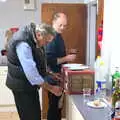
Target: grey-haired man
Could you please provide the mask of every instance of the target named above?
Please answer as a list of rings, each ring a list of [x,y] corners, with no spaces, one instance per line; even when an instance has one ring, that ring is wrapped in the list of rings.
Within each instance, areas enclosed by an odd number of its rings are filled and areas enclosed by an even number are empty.
[[[21,120],[41,120],[41,114],[39,98],[38,89],[41,86],[52,92],[54,94],[58,96],[61,95],[61,88],[59,87],[50,85],[44,81],[44,77],[46,76],[46,69],[45,56],[43,46],[48,43],[52,41],[55,35],[55,33],[53,29],[50,25],[44,24],[36,25],[32,23],[32,24],[26,26],[21,29],[14,34],[12,38],[8,44],[8,55],[7,53],[8,61],[8,71],[6,85],[11,89],[14,96],[15,102],[20,119]]]

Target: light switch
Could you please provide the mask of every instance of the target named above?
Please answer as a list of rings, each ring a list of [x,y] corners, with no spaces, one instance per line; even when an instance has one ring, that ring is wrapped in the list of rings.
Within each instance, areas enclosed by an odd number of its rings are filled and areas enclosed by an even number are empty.
[[[34,0],[23,0],[24,2],[24,10],[35,10],[36,6],[35,3],[37,2]]]

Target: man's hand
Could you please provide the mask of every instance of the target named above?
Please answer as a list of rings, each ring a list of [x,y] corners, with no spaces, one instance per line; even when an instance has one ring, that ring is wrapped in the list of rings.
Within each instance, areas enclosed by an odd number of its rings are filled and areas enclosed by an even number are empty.
[[[55,85],[51,85],[46,82],[44,82],[41,86],[45,89],[46,89],[57,96],[61,96],[63,89],[60,87]]]
[[[71,62],[75,60],[76,56],[75,54],[70,54],[66,56],[65,57],[65,61],[67,62]]]
[[[63,80],[62,75],[60,73],[56,73],[50,72],[49,74],[52,79],[55,80],[62,82]]]
[[[76,55],[74,54],[70,54],[64,57],[58,58],[57,61],[58,65],[59,64],[67,62],[71,62],[75,60],[76,59]]]
[[[52,90],[51,88],[50,92],[57,96],[61,96],[62,94],[62,88],[58,86],[52,86]]]

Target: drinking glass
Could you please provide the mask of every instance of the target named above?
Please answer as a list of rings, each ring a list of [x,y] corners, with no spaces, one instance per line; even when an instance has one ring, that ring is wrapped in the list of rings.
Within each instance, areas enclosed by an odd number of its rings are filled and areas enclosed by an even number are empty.
[[[91,92],[91,88],[83,88],[83,92],[84,102],[88,102],[90,100]]]

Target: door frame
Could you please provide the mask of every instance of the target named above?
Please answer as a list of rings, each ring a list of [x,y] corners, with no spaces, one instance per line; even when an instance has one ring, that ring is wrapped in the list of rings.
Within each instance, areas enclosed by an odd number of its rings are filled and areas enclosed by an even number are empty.
[[[87,43],[86,58],[86,64],[90,66],[92,68],[94,68],[95,57],[96,55],[96,26],[97,12],[97,1],[91,1],[93,2],[89,2],[87,5],[88,13],[87,30]]]

